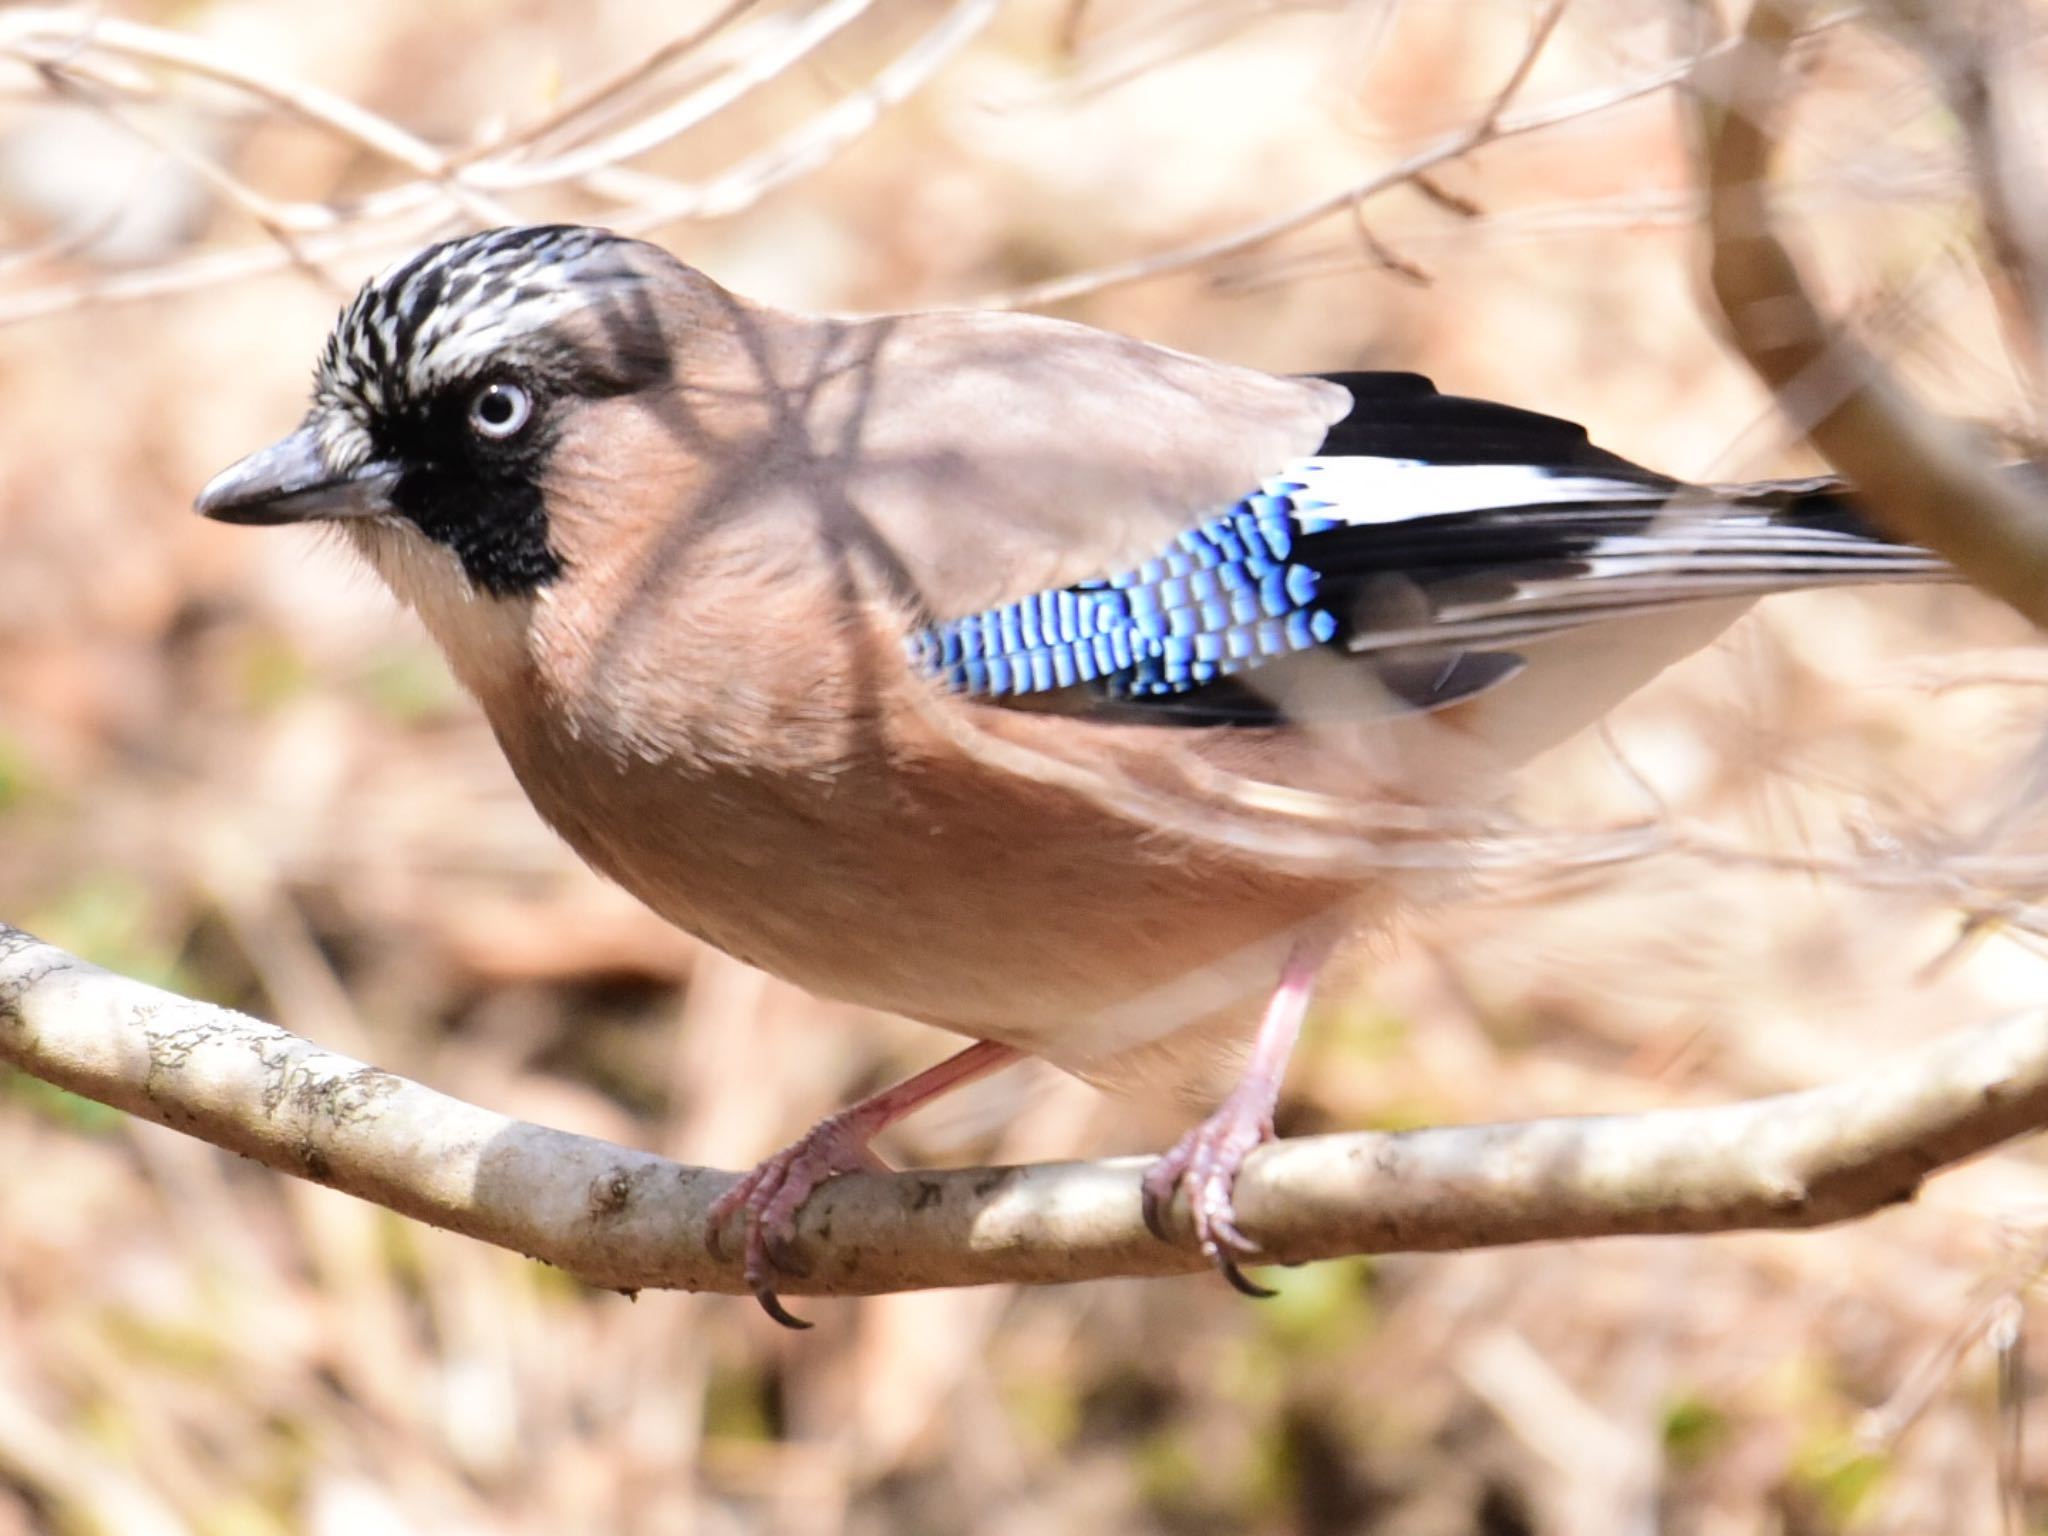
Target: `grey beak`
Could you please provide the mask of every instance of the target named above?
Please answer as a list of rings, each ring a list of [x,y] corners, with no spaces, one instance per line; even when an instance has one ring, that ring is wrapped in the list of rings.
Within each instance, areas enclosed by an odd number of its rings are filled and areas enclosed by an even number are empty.
[[[399,474],[392,464],[374,460],[339,475],[326,467],[315,432],[304,426],[289,436],[246,457],[215,476],[198,495],[194,508],[205,517],[234,524],[271,525],[317,520],[375,517],[394,513],[391,493]]]

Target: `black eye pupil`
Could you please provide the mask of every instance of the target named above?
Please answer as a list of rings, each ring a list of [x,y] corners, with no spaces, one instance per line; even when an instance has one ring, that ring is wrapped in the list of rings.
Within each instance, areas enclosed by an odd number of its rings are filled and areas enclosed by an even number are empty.
[[[501,426],[510,421],[516,413],[516,403],[502,386],[492,386],[484,395],[478,406],[478,412],[482,420],[491,425]]]

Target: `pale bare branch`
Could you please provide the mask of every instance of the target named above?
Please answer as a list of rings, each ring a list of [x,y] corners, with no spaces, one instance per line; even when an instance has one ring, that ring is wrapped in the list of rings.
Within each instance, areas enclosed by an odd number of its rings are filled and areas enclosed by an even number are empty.
[[[1822,1226],[1911,1198],[1929,1173],[2048,1123],[2048,1012],[2035,1012],[1963,1032],[1838,1085],[1720,1107],[1285,1141],[1255,1153],[1237,1190],[1241,1222],[1276,1263],[1610,1235]],[[744,1291],[737,1263],[707,1246],[705,1213],[733,1176],[507,1118],[323,1049],[271,1025],[105,972],[12,928],[0,927],[0,1059],[56,1085],[415,1218],[530,1255],[603,1287]],[[1203,1267],[1191,1244],[1164,1245],[1147,1234],[1139,1212],[1140,1159],[841,1177],[814,1194],[802,1214],[790,1294],[863,1294],[930,1287],[1172,1274]]]
[[[2002,599],[2037,624],[2048,621],[2048,508],[2017,476],[1999,471],[1955,429],[1909,398],[1869,349],[1823,316],[1774,226],[1767,190],[1784,59],[1808,10],[1800,0],[1757,0],[1737,49],[1703,65],[1697,79],[1702,136],[1707,147],[1712,290],[1733,340],[1799,430],[1858,488],[1873,517],[1894,533],[1938,551],[1979,588]]]
[[[682,218],[726,216],[818,168],[865,134],[887,110],[910,96],[993,18],[998,0],[958,0],[864,84],[841,95],[776,141],[702,182],[683,183],[625,163],[705,124],[815,53],[872,9],[872,0],[836,0],[763,23],[759,30],[718,44],[723,56],[708,81],[691,90],[659,92],[587,143],[536,159],[533,147],[618,106],[664,66],[713,41],[745,5],[739,0],[704,25],[657,50],[654,57],[580,95],[544,122],[490,143],[460,150],[438,148],[361,105],[175,32],[77,11],[41,7],[0,12],[0,53],[26,61],[52,84],[112,115],[120,104],[105,78],[107,63],[143,62],[232,90],[370,152],[411,176],[346,205],[270,198],[190,147],[156,142],[272,236],[273,246],[173,259],[123,273],[53,281],[0,296],[0,324],[86,305],[160,296],[366,251],[400,248],[436,233],[521,218],[495,194],[568,188],[600,204],[583,215],[628,231],[646,231]],[[131,131],[148,131],[131,113],[120,119]]]

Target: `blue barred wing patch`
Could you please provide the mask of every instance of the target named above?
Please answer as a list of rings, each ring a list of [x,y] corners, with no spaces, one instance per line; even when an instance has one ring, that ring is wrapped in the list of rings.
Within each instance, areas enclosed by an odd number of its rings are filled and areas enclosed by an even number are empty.
[[[1034,595],[920,630],[907,639],[913,665],[960,693],[989,698],[1013,697],[1090,683],[1110,698],[1137,700],[1165,697],[1204,686],[1266,662],[1327,644],[1339,634],[1339,617],[1318,602],[1323,579],[1312,565],[1295,558],[1301,540],[1343,525],[1301,476],[1274,478],[1226,511],[1180,534],[1162,555],[1124,573]]]

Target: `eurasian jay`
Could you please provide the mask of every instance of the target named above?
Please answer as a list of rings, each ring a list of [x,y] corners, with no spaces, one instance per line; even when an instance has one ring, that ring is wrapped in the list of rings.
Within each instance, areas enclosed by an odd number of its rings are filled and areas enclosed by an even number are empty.
[[[312,406],[299,429],[216,476],[197,499],[204,515],[234,523],[331,522],[419,616],[481,707],[534,806],[586,860],[685,930],[813,991],[922,1019],[975,1041],[945,1063],[831,1117],[734,1186],[713,1219],[743,1218],[748,1281],[774,1314],[774,1258],[808,1192],[834,1173],[872,1164],[870,1137],[933,1096],[1028,1053],[1099,1082],[1149,1081],[1250,1044],[1249,1067],[1218,1109],[1155,1164],[1144,1184],[1154,1229],[1178,1188],[1201,1246],[1229,1277],[1254,1245],[1234,1224],[1230,1190],[1246,1154],[1262,1141],[1318,969],[1338,939],[1453,879],[1458,816],[1485,803],[1507,771],[1593,720],[1768,592],[1825,584],[1945,578],[1934,556],[1875,535],[1831,480],[1692,488],[1598,448],[1571,422],[1438,391],[1413,373],[1268,376],[1046,317],[968,311],[819,319],[751,304],[653,246],[588,227],[500,229],[431,246],[374,277],[342,312],[318,361]],[[1367,857],[1318,856],[1335,805]]]

